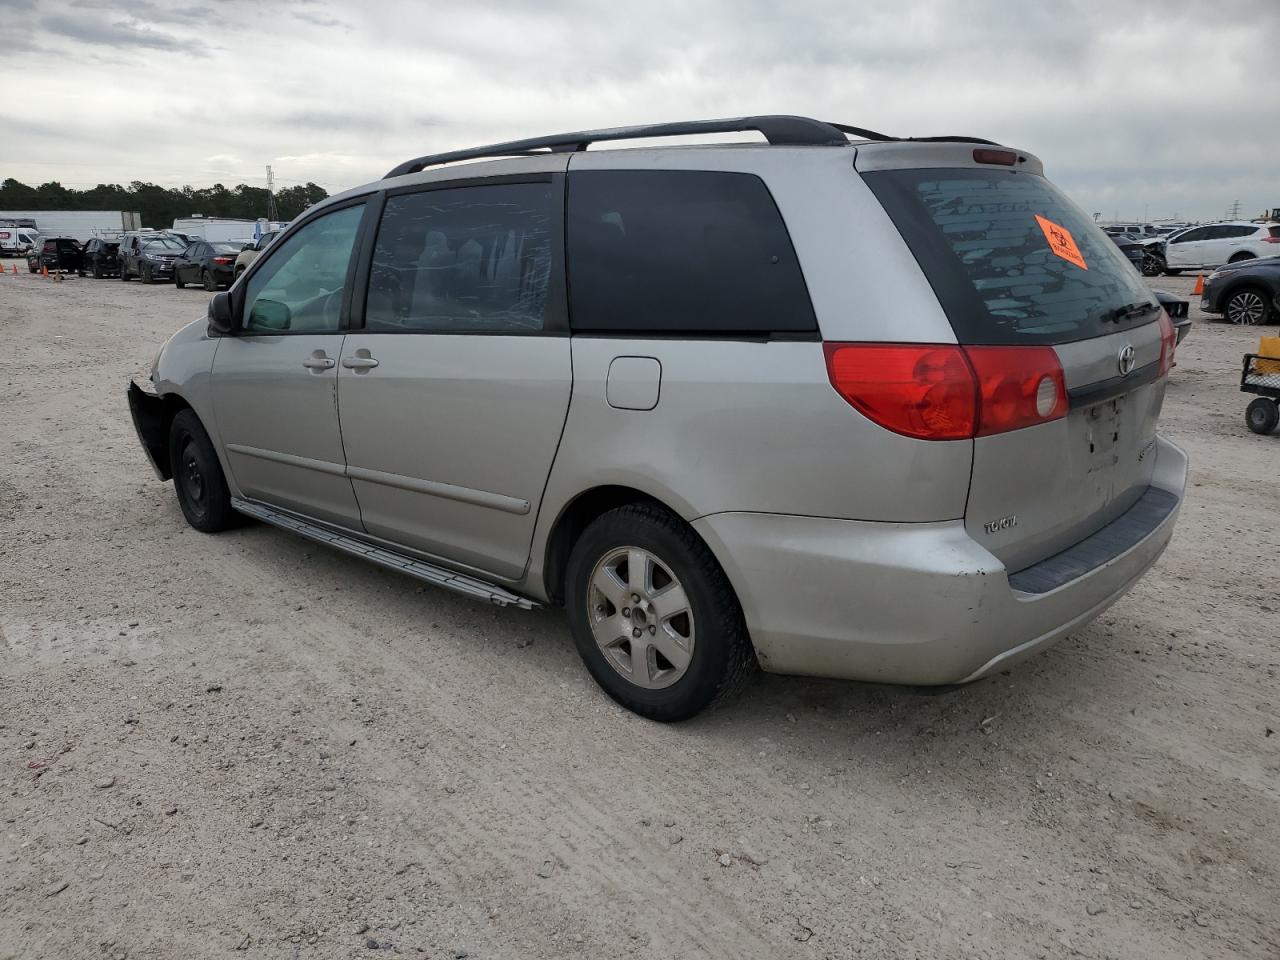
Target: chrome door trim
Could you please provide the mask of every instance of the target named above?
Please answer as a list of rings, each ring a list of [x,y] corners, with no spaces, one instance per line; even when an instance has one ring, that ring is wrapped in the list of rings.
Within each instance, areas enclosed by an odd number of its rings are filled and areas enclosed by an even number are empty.
[[[346,476],[346,465],[311,458],[234,443],[227,443],[225,447],[227,451],[258,459],[276,462],[337,476]]]
[[[529,501],[467,487],[416,478],[355,466],[348,466],[345,473],[349,478],[471,504],[519,515],[527,515],[531,508]]]

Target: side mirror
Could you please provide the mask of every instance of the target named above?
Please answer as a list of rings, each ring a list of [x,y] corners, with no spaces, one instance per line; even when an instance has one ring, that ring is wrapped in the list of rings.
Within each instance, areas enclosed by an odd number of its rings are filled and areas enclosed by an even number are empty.
[[[235,328],[232,299],[229,292],[221,292],[214,295],[209,302],[208,313],[208,322],[210,329],[222,335],[229,335],[233,333]]]

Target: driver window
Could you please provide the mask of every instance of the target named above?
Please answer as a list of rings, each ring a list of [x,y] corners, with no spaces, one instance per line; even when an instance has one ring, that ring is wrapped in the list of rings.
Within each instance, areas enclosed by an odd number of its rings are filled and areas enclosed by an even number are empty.
[[[247,333],[278,333],[284,331],[335,332],[339,329],[341,301],[351,255],[364,207],[360,204],[324,215],[305,225],[281,244],[273,247],[271,258],[251,277],[247,287],[243,330]]]

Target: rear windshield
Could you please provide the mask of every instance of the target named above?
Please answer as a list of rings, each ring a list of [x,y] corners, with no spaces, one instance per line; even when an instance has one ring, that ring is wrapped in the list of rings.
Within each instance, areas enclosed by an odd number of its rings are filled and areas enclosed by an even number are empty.
[[[1156,301],[1121,249],[1062,193],[1041,176],[1013,171],[978,169],[911,169],[868,172],[863,176],[904,237],[939,298],[960,342],[974,344],[1064,343],[1099,336],[1153,321],[1155,314],[1145,313],[1115,321],[1116,308]]]
[[[244,249],[244,243],[217,242],[210,244],[215,253],[222,254],[237,253]]]

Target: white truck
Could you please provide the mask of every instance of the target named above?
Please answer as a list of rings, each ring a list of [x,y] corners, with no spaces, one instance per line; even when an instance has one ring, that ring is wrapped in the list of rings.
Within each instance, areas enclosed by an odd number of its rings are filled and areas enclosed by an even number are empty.
[[[25,256],[34,246],[39,233],[34,226],[24,221],[0,221],[0,257]]]

